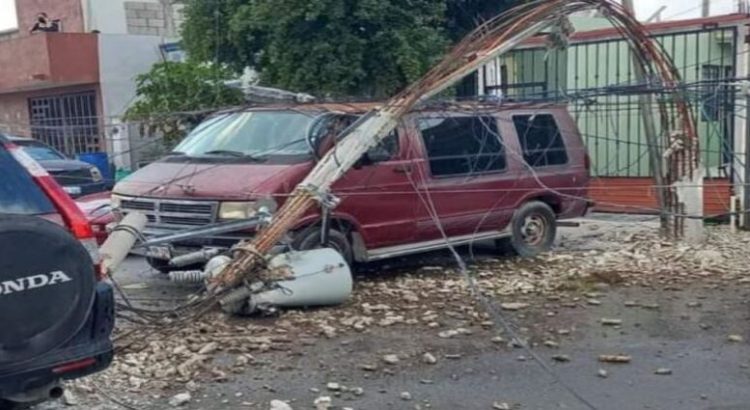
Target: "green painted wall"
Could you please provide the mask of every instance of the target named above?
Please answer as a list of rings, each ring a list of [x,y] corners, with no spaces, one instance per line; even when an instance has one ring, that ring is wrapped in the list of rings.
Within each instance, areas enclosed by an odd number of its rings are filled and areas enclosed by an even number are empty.
[[[575,44],[564,51],[549,51],[543,48],[517,50],[501,58],[499,63],[508,67],[508,97],[522,99],[574,95],[584,90],[636,84],[629,48],[624,40],[601,40]],[[647,150],[637,96],[619,96],[611,94],[595,97],[588,101],[576,100],[569,108],[576,118],[591,155],[595,173],[600,176],[650,176]],[[695,83],[709,78],[734,76],[736,40],[733,28],[686,32],[655,36],[677,66],[685,83],[698,87]],[[724,163],[723,153],[732,148],[731,96],[712,84],[693,91],[689,94],[694,103],[696,120],[698,124],[703,161],[710,168],[715,169]]]

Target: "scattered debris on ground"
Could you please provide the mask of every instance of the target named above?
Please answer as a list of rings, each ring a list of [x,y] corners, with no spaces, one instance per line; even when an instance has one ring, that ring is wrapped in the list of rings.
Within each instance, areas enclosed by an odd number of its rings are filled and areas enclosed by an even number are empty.
[[[369,272],[357,281],[353,296],[347,304],[327,309],[282,311],[276,318],[260,320],[229,318],[218,312],[209,313],[196,322],[163,330],[153,329],[137,338],[126,336],[136,325],[120,320],[119,328],[121,352],[110,369],[94,378],[100,385],[116,385],[133,394],[145,390],[156,392],[150,397],[168,399],[178,407],[190,401],[189,394],[174,396],[174,388],[228,380],[254,367],[264,365],[263,354],[277,352],[291,352],[298,348],[315,344],[318,339],[340,338],[348,334],[366,334],[376,329],[407,326],[448,342],[478,335],[501,350],[522,345],[502,332],[474,299],[450,259],[446,257],[440,263],[411,268],[383,268],[384,272]],[[471,266],[471,271],[484,295],[501,303],[497,305],[506,315],[520,319],[537,310],[552,318],[556,314],[553,305],[560,309],[600,309],[608,303],[603,293],[612,286],[678,289],[698,280],[708,283],[739,284],[748,282],[747,256],[750,234],[734,234],[722,227],[708,229],[712,240],[705,245],[676,244],[659,238],[655,229],[642,227],[635,232],[631,229],[605,230],[594,236],[588,231],[585,246],[570,240],[554,253],[533,260],[481,257]],[[455,360],[463,357],[455,352],[400,352],[397,345],[389,347],[358,367],[367,374],[415,362],[434,365],[442,358]],[[571,334],[571,328],[551,329],[547,335],[531,344],[561,351],[548,358],[563,363],[572,360],[564,351],[564,338]],[[659,310],[659,300],[633,300],[624,302],[624,307],[631,309]],[[632,357],[618,353],[598,356],[600,363],[629,364]],[[600,322],[606,330],[630,325],[615,317],[603,317]],[[741,343],[745,340],[739,335],[728,335],[728,342]],[[327,409],[326,397],[320,397],[314,406]],[[608,374],[602,368],[597,375],[605,379]],[[335,394],[335,383],[330,383],[327,390]],[[90,378],[76,383],[85,387]]]

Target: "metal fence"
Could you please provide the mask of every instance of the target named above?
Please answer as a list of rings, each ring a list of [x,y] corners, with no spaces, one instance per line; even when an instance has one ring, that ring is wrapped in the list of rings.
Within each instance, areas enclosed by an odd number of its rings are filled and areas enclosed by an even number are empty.
[[[31,136],[48,144],[68,155],[73,156],[83,153],[98,152],[106,149],[101,136],[99,118],[97,114],[97,100],[95,91],[77,93],[28,99]]]
[[[543,47],[516,49],[479,71],[485,88],[480,93],[493,94],[515,99],[573,100],[569,107],[576,119],[589,149],[595,173],[599,176],[651,176],[646,140],[638,104],[638,92],[618,93],[615,88],[640,85],[632,64],[630,48],[623,39],[614,38],[575,42],[566,50],[549,50]],[[685,84],[690,86],[700,137],[702,160],[707,167],[728,176],[732,169],[734,124],[731,118],[735,112],[734,89],[722,80],[736,78],[736,59],[739,43],[737,27],[705,27],[701,29],[660,34],[653,36],[670,55],[678,68]],[[596,94],[590,98],[570,98],[588,94]]]

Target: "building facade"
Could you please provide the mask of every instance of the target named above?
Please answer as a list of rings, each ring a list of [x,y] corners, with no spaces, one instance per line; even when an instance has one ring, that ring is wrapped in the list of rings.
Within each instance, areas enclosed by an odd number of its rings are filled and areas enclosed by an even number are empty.
[[[0,32],[0,131],[37,138],[72,156],[86,152],[116,152],[112,161],[126,167],[127,158],[117,158],[117,153],[126,150],[127,143],[112,135],[122,135],[118,128],[119,120],[135,97],[135,77],[148,71],[154,63],[168,57],[164,54],[176,47],[182,11],[170,1],[162,0],[125,1],[121,0],[16,0],[17,27]],[[45,33],[29,33],[40,11],[60,21],[61,32]]]
[[[582,20],[574,21],[577,31],[571,36],[569,48],[562,50],[547,49],[542,37],[529,39],[524,45],[489,64],[478,73],[477,83],[479,95],[496,95],[514,99],[544,99],[568,101],[569,109],[577,121],[592,160],[592,173],[596,178],[591,193],[601,209],[638,211],[657,208],[655,190],[651,183],[651,168],[639,102],[641,82],[634,71],[630,48],[617,29],[601,26],[604,19],[592,18],[587,24],[600,27],[592,30],[581,29]],[[731,196],[744,192],[745,123],[745,96],[738,102],[738,78],[747,78],[746,38],[750,17],[744,13],[698,19],[655,23],[646,26],[652,36],[672,59],[680,74],[693,105],[700,141],[701,161],[706,173],[704,214],[709,215],[727,214],[731,208]],[[660,135],[668,135],[669,130],[660,130]]]

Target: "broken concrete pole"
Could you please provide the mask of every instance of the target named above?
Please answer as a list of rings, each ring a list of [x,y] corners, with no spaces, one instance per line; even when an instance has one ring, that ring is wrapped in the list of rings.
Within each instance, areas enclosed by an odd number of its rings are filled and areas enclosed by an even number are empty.
[[[139,234],[143,231],[147,222],[147,218],[144,214],[137,212],[132,212],[127,215],[113,230],[107,239],[102,245],[99,250],[102,260],[101,264],[103,272],[110,274],[122,263],[132,249],[136,242]]]

